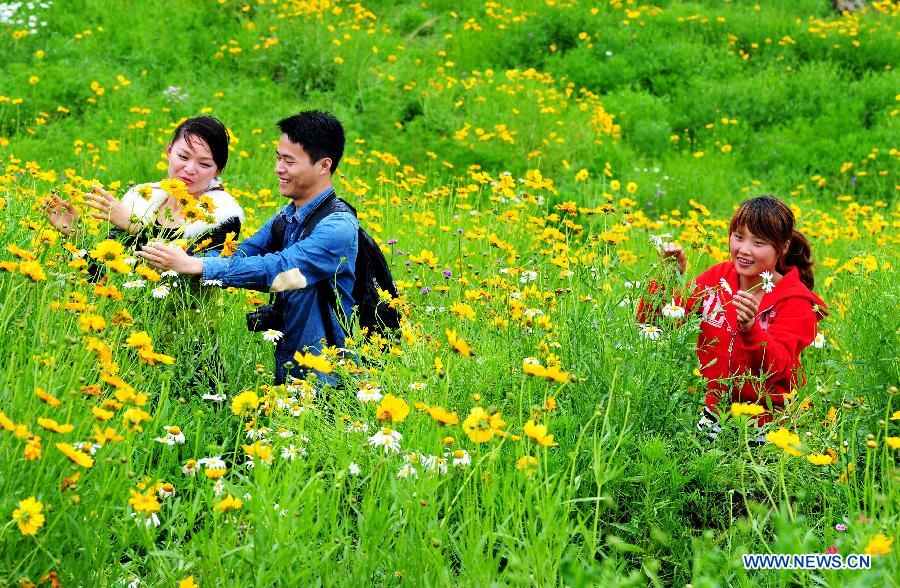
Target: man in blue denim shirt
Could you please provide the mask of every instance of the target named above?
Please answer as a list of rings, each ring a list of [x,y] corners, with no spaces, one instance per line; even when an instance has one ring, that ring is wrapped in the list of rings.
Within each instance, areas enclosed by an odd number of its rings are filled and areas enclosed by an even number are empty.
[[[333,194],[332,177],[342,156],[345,142],[343,126],[332,114],[317,111],[305,111],[277,123],[282,133],[276,153],[275,171],[279,178],[279,192],[292,201],[267,221],[259,231],[239,244],[232,258],[189,256],[179,247],[150,244],[137,254],[157,267],[190,275],[201,275],[204,282],[220,283],[224,287],[238,287],[276,293],[285,318],[285,331],[275,348],[276,383],[284,383],[287,373],[285,362],[292,361],[296,350],[320,354],[324,339],[342,347],[346,337],[332,307],[320,298],[319,284],[326,283],[329,290],[335,291],[345,317],[352,316],[354,271],[358,248],[358,221],[351,212],[335,212],[322,219],[307,237],[300,240],[302,223],[318,205]],[[283,243],[273,243],[273,227],[280,217],[285,224]],[[305,375],[302,369],[295,367],[289,372],[297,378]]]

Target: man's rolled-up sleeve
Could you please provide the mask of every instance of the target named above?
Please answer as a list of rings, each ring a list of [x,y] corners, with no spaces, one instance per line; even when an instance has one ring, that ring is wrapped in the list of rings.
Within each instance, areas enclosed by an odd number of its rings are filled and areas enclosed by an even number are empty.
[[[261,291],[280,292],[307,288],[334,276],[344,264],[349,263],[349,258],[357,245],[357,223],[350,213],[335,213],[323,219],[306,239],[297,242],[282,251],[260,255],[242,256],[237,255],[231,258],[205,258],[202,275],[203,281],[221,281],[223,286],[246,288]]]

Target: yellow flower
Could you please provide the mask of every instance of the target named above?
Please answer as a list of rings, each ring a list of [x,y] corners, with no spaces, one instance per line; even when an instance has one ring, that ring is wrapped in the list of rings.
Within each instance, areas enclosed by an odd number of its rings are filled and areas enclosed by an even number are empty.
[[[24,448],[23,453],[25,458],[29,461],[40,460],[42,453],[42,448],[40,438],[36,436],[30,439]]]
[[[223,513],[229,510],[237,510],[241,508],[243,504],[242,500],[234,497],[229,493],[226,497],[214,506],[214,510],[218,512]]]
[[[553,441],[553,435],[547,435],[547,427],[543,424],[535,424],[533,420],[530,420],[524,424],[524,431],[527,436],[539,444],[545,446],[557,446],[558,444]]]
[[[25,261],[18,264],[18,269],[21,274],[27,276],[34,282],[40,282],[46,280],[46,274],[38,261]]]
[[[307,352],[302,354],[299,352],[295,352],[294,357],[295,360],[299,366],[304,367],[327,374],[332,372],[333,367],[328,358],[323,355],[317,355]]]
[[[892,545],[894,541],[894,537],[888,538],[884,534],[880,533],[871,539],[864,550],[864,553],[870,555],[885,555],[890,553]]]
[[[534,470],[538,465],[538,460],[534,457],[529,455],[525,455],[518,460],[516,464],[516,469],[520,470],[524,469],[526,474],[526,475],[530,477]]]
[[[92,407],[92,412],[95,418],[101,421],[106,421],[112,418],[115,414],[114,412],[106,410],[100,407]]]
[[[124,255],[125,248],[121,242],[113,239],[107,239],[97,244],[90,252],[91,257],[105,263],[120,260]]]
[[[94,465],[94,460],[91,456],[76,449],[72,445],[65,443],[56,443],[55,446],[72,461],[81,467],[90,468]]]
[[[136,408],[127,409],[123,414],[123,424],[126,428],[130,425],[133,431],[142,431],[141,423],[150,420],[150,415],[142,409]]]
[[[152,489],[148,490],[146,494],[142,494],[131,488],[131,498],[129,498],[128,502],[136,512],[148,513],[154,513],[160,511],[161,506],[154,491]]]
[[[60,406],[61,404],[60,400],[55,397],[41,388],[36,386],[35,393],[39,399],[46,403],[52,407],[56,408]]]
[[[137,331],[131,333],[126,340],[126,346],[140,349],[143,348],[148,348],[152,349],[152,340],[146,331]]]
[[[458,302],[454,302],[449,309],[451,313],[464,319],[474,320],[476,318],[476,314],[473,308],[469,305],[464,303]]]
[[[775,432],[771,432],[766,435],[766,439],[779,447],[790,455],[797,456],[803,455],[798,448],[802,446],[798,435],[792,433],[785,428],[782,428]]]
[[[393,425],[402,422],[407,416],[409,412],[409,407],[405,401],[388,393],[383,398],[376,408],[376,417],[379,422],[390,421]]]
[[[261,461],[268,464],[273,460],[273,452],[271,446],[268,445],[261,441],[257,441],[252,445],[242,445],[243,449],[248,456],[257,458]]]
[[[755,416],[764,413],[765,409],[761,405],[753,404],[733,403],[731,407],[731,412],[734,417],[738,417],[744,415]]]
[[[38,424],[45,429],[61,434],[68,433],[74,430],[74,425],[70,424],[60,424],[54,419],[40,417],[36,420]]]
[[[13,511],[12,516],[18,527],[22,535],[28,536],[35,535],[39,529],[44,525],[45,518],[42,513],[43,505],[32,496],[18,502],[18,508]]]
[[[886,442],[890,450],[896,450],[900,449],[900,437],[887,437]]]
[[[232,403],[232,412],[237,415],[243,415],[258,408],[260,401],[258,395],[253,391],[245,391],[233,398]]]
[[[179,588],[199,588],[199,586],[194,580],[193,574],[179,581]]]
[[[204,474],[208,479],[215,480],[219,479],[224,476],[227,471],[227,468],[212,468],[204,470]]]
[[[80,316],[78,321],[80,330],[86,333],[90,331],[101,331],[106,328],[106,323],[102,316],[86,313]]]
[[[543,376],[546,379],[561,383],[569,382],[572,378],[571,372],[562,371],[559,365],[552,365],[547,367]]]
[[[502,429],[506,424],[502,419],[499,412],[488,414],[482,407],[474,407],[461,426],[472,442],[481,443],[491,440],[494,435],[504,436],[506,434]]]
[[[94,435],[92,436],[99,446],[103,446],[109,442],[116,442],[124,440],[124,437],[120,435],[112,428],[108,427],[103,431],[96,425],[93,430]]]
[[[454,412],[448,412],[443,407],[437,406],[426,407],[427,412],[434,420],[443,425],[456,425],[459,421],[457,414]]]
[[[448,341],[455,351],[464,357],[471,357],[474,353],[467,342],[462,338],[457,336],[456,330],[445,329],[446,334]]]
[[[832,456],[824,454],[808,454],[807,459],[814,465],[827,465],[831,464],[835,460]]]
[[[890,418],[890,420],[900,420],[900,410],[896,411],[895,411]]]

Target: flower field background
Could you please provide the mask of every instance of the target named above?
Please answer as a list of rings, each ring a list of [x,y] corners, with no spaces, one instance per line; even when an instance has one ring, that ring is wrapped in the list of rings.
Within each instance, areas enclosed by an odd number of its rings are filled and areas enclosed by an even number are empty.
[[[897,78],[892,57],[899,55],[896,2],[870,2],[866,12],[838,16],[827,1],[759,2],[504,1],[496,2],[154,1],[0,3],[0,276],[3,366],[0,405],[0,585],[487,585],[891,585],[898,576],[898,332]],[[398,286],[404,323],[400,338],[352,341],[365,362],[297,358],[343,376],[346,388],[317,390],[311,383],[272,388],[272,342],[244,328],[244,314],[266,300],[266,293],[223,290],[160,274],[101,244],[109,227],[93,218],[78,239],[65,240],[46,223],[41,204],[55,191],[80,207],[95,182],[120,195],[130,184],[165,178],[165,145],[178,119],[206,112],[222,119],[234,136],[224,184],[247,210],[246,238],[282,205],[273,170],[278,118],[312,107],[331,110],[346,124],[349,143],[334,184],[385,251]],[[727,224],[738,201],[766,192],[790,203],[816,259],[816,290],[832,309],[816,343],[802,354],[806,379],[767,444],[751,449],[746,416],[729,420],[715,443],[694,432],[705,386],[696,368],[696,323],[672,320],[653,331],[634,323],[634,307],[650,277],[665,275],[653,241],[667,234],[688,249],[689,277],[727,257]],[[868,571],[744,571],[742,553],[873,553]],[[227,383],[211,390],[204,372],[217,340]],[[100,286],[87,280],[89,257],[106,258],[108,279]]]

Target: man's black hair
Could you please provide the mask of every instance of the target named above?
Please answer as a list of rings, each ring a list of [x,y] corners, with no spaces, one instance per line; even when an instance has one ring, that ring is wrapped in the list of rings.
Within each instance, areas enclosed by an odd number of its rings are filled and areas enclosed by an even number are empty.
[[[200,116],[187,119],[178,126],[173,133],[172,143],[183,137],[188,144],[193,148],[193,140],[198,138],[206,144],[210,151],[218,171],[221,172],[226,166],[228,159],[229,135],[224,125],[216,118],[209,116]]]
[[[341,123],[332,113],[316,110],[307,110],[281,120],[276,124],[279,128],[292,142],[300,145],[310,158],[310,163],[314,163],[326,157],[330,158],[332,162],[330,170],[332,174],[337,170],[338,164],[343,154],[345,143],[345,136],[344,129]]]

